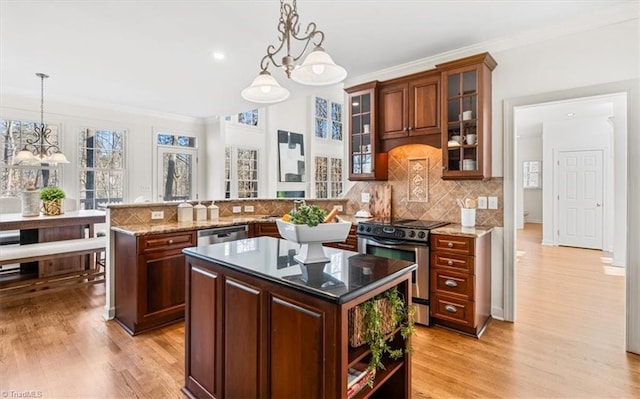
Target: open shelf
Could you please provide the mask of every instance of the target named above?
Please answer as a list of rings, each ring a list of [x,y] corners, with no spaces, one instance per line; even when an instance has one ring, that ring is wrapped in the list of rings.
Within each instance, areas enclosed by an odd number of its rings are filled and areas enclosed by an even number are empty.
[[[390,378],[404,365],[404,358],[402,359],[385,361],[385,369],[377,370],[376,373],[373,385],[371,388],[367,386],[363,387],[357,394],[353,395],[350,399],[360,399],[367,398],[375,394],[376,391]]]

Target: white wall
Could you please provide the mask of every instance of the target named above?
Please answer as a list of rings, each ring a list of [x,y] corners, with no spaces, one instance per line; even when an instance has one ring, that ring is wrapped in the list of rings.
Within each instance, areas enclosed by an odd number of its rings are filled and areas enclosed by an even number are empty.
[[[543,170],[543,244],[552,245],[557,245],[557,237],[554,233],[557,228],[557,215],[558,209],[554,209],[554,197],[557,193],[555,174],[555,164],[558,151],[567,150],[571,151],[592,150],[603,149],[603,192],[604,196],[603,233],[603,250],[612,250],[613,224],[613,192],[614,188],[613,179],[613,149],[611,145],[613,141],[613,129],[604,116],[599,117],[583,118],[573,120],[550,122],[543,124],[543,165],[547,165]]]
[[[523,189],[523,161],[542,161],[542,124],[534,128],[538,131],[532,132],[528,132],[524,137],[520,131],[516,131],[516,135],[520,136],[516,141],[517,152],[516,175],[516,228],[521,229],[524,227],[524,222],[542,223],[542,189]],[[528,217],[524,217],[524,210],[528,211]]]
[[[79,199],[78,174],[78,136],[80,129],[87,127],[122,130],[127,130],[126,183],[125,202],[131,202],[140,195],[152,199],[154,191],[148,188],[157,186],[155,179],[154,130],[185,133],[194,136],[199,140],[204,139],[204,127],[201,120],[196,119],[114,107],[80,105],[47,98],[45,91],[44,123],[59,125],[61,149],[72,163],[60,166],[61,174],[61,186],[70,198]],[[1,95],[0,100],[0,118],[5,119],[27,120],[40,122],[40,98],[28,98],[12,95]],[[197,176],[204,176],[204,163],[200,163]],[[203,153],[205,146],[200,144],[199,153]]]

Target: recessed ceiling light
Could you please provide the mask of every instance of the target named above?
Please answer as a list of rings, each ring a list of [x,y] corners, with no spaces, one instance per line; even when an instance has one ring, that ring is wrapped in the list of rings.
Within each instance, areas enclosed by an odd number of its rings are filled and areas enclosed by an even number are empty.
[[[576,115],[574,114],[576,113],[571,112],[567,113],[568,118],[569,117],[572,117]]]
[[[213,51],[212,56],[215,60],[223,60],[225,57],[224,53],[220,52],[214,52]]]

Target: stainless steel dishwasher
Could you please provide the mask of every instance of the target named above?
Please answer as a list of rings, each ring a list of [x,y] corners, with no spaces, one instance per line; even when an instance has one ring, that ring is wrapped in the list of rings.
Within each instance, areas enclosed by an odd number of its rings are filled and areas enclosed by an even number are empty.
[[[235,226],[222,227],[200,230],[198,232],[198,246],[206,245],[242,239],[248,238],[248,225],[237,225]]]

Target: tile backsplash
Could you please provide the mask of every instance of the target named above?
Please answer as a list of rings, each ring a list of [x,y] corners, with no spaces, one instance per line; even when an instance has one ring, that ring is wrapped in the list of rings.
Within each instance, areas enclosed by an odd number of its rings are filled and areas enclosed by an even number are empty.
[[[425,145],[414,144],[397,147],[389,151],[389,177],[387,182],[357,182],[345,196],[349,200],[346,213],[353,214],[361,209],[369,210],[369,204],[361,202],[361,194],[370,192],[377,185],[389,184],[392,188],[391,214],[395,218],[401,218],[448,221],[454,223],[460,223],[460,209],[456,202],[457,198],[476,198],[480,196],[498,196],[498,210],[476,210],[476,225],[503,226],[503,178],[493,178],[487,181],[465,180],[441,180],[442,156],[440,149]],[[409,160],[418,158],[428,158],[427,187],[427,201],[408,201],[415,195],[409,196]]]

